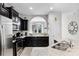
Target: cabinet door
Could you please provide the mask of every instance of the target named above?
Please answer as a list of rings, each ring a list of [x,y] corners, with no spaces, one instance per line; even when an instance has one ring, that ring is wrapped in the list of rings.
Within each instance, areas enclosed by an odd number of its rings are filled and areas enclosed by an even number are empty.
[[[32,38],[30,37],[25,37],[24,40],[23,44],[24,42],[24,47],[32,47]]]
[[[18,17],[19,13],[13,9],[12,10],[12,16],[17,17]]]
[[[6,7],[9,13],[9,18],[13,19],[11,18],[16,17],[20,16],[19,15],[19,14],[15,9],[14,11],[13,7]]]
[[[38,47],[44,47],[49,45],[48,37],[38,37]]]
[[[0,7],[0,15],[2,15],[6,17],[9,17],[9,13],[7,9],[2,7]]]
[[[32,47],[38,47],[38,42],[39,42],[37,37],[32,37]]]
[[[32,39],[31,38],[27,38],[26,43],[27,48],[28,47],[32,47]]]
[[[27,20],[23,20],[24,28],[24,30],[27,30],[28,22]]]
[[[20,30],[24,30],[24,22],[20,17]]]
[[[21,24],[20,29],[23,30],[27,30],[28,22],[28,20],[25,20],[21,19]]]

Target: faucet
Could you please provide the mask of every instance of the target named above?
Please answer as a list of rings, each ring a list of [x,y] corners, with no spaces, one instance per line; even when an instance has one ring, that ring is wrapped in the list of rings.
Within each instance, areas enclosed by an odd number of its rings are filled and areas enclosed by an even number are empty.
[[[70,42],[70,44],[69,45],[71,49],[73,46],[71,39]]]

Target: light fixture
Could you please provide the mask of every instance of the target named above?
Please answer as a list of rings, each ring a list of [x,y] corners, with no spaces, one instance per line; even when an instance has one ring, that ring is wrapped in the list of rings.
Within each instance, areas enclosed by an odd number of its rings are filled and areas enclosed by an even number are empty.
[[[28,8],[31,10],[34,8],[30,7]]]
[[[53,10],[53,7],[50,7],[50,10]]]

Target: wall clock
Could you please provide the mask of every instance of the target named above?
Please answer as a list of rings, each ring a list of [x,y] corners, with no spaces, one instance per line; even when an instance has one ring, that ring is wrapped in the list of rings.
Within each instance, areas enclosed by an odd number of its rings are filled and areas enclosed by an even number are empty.
[[[74,34],[76,34],[78,30],[78,25],[76,21],[71,21],[68,26],[68,32],[73,35]]]

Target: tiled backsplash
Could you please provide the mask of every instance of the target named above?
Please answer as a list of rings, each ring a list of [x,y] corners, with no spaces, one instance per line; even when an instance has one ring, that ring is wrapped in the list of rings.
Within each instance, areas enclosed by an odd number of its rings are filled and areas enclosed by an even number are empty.
[[[19,32],[24,36],[27,36],[28,35],[28,31],[13,31],[13,35]]]

